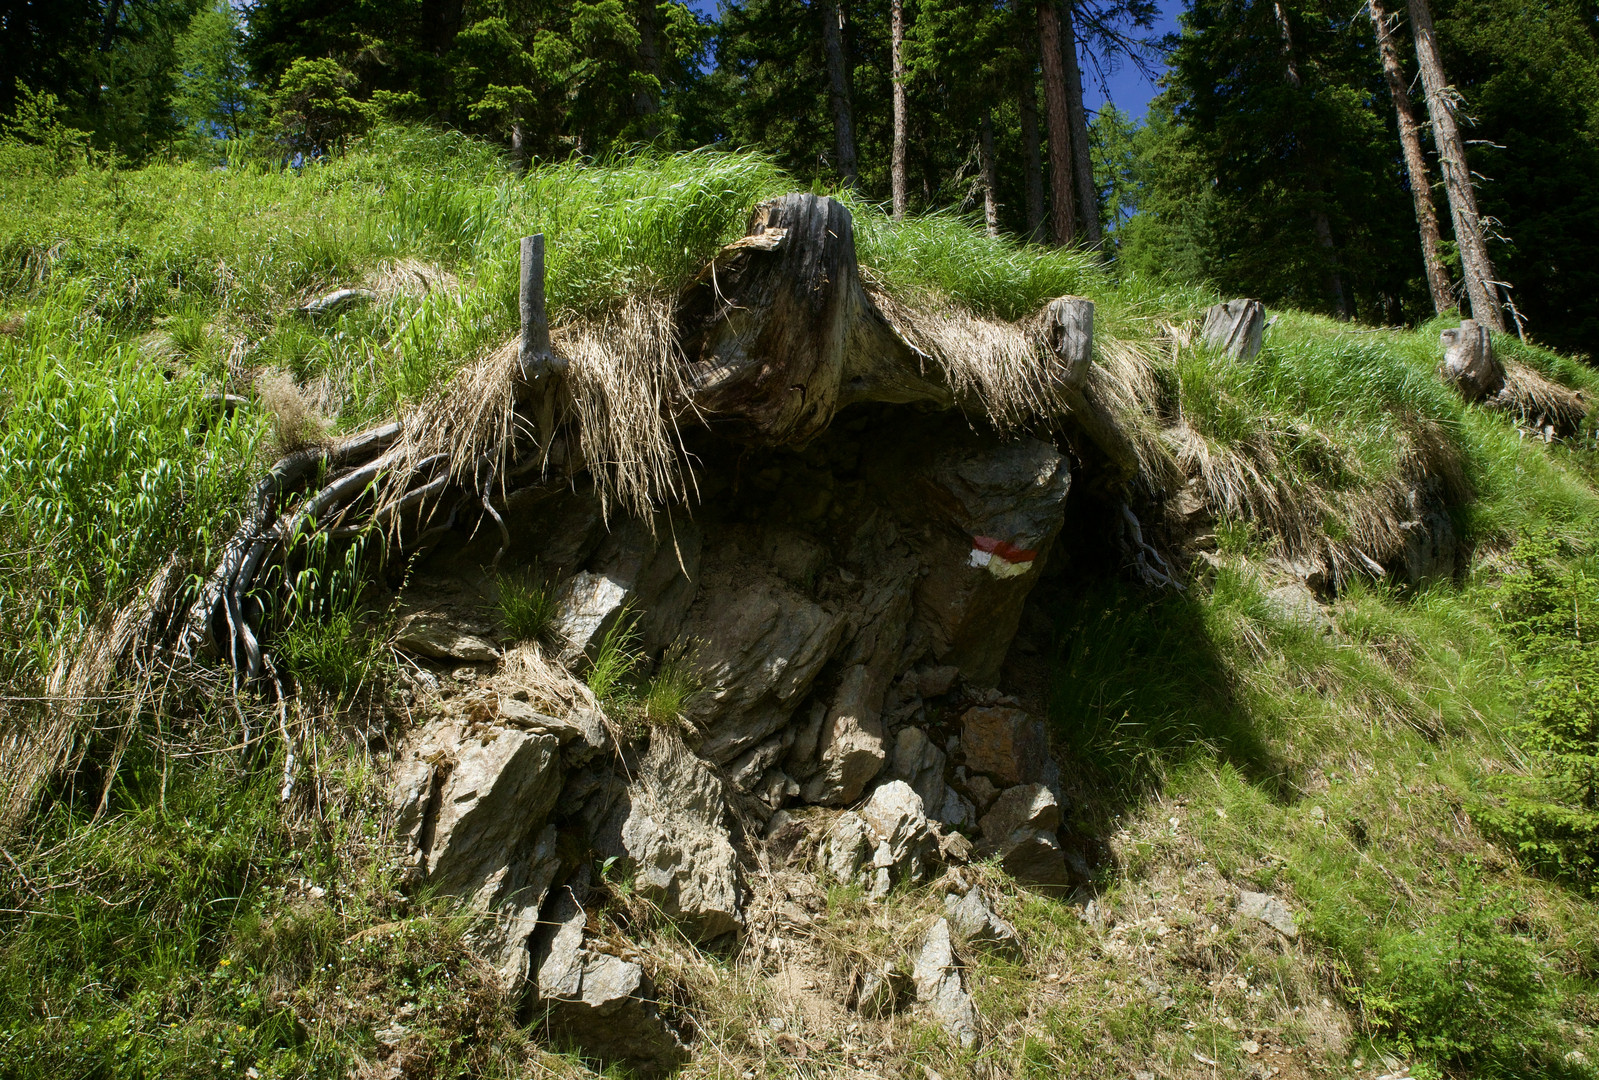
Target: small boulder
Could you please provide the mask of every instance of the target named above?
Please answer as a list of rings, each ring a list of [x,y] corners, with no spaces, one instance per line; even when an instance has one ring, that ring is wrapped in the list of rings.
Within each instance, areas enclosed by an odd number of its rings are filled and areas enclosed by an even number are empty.
[[[535,1015],[542,1018],[553,1036],[570,1040],[604,1062],[622,1062],[638,1075],[648,1077],[666,1073],[684,1062],[689,1055],[678,1036],[659,1014],[654,985],[640,965],[582,947],[585,913],[566,888],[555,893],[545,911],[544,925],[535,946]]]
[[[456,660],[481,663],[492,662],[499,659],[500,649],[484,636],[442,615],[431,612],[413,612],[400,618],[395,642],[396,647],[412,654],[440,660]]]
[[[962,717],[962,741],[967,769],[973,773],[987,774],[1001,787],[1043,780],[1049,758],[1048,740],[1043,724],[1021,709],[1001,706],[981,706],[966,710]]]
[[[820,849],[823,863],[831,875],[841,883],[848,884],[854,882],[873,845],[866,823],[859,814],[848,810],[837,815],[824,837]]]
[[[1068,883],[1065,859],[1055,834],[1061,820],[1060,806],[1053,793],[1042,784],[1023,784],[1005,790],[979,822],[984,839],[979,855],[998,854],[1003,868],[1020,882],[1047,888],[1062,888]]]
[[[978,887],[972,887],[962,896],[953,892],[945,896],[946,916],[955,930],[970,943],[984,945],[1001,952],[1019,954],[1021,947],[1020,937],[1014,926],[996,914]]]
[[[1296,938],[1298,933],[1297,926],[1291,911],[1281,900],[1269,894],[1240,889],[1237,909],[1240,916],[1258,920],[1290,939]]]
[[[960,970],[955,961],[949,921],[940,917],[924,937],[919,947],[912,975],[917,1000],[930,1017],[964,1048],[973,1048],[978,1040],[978,1025],[975,1005],[963,984]]]
[[[904,781],[892,781],[877,788],[859,813],[874,844],[870,866],[871,874],[867,882],[867,894],[878,898],[887,895],[895,880],[918,880],[924,875],[938,846],[938,838],[927,820],[921,799]]]
[[[570,662],[583,655],[596,657],[606,635],[615,625],[631,595],[631,591],[626,584],[607,575],[580,571],[562,585],[557,595],[558,610],[555,627],[556,631],[567,644],[562,658]]]

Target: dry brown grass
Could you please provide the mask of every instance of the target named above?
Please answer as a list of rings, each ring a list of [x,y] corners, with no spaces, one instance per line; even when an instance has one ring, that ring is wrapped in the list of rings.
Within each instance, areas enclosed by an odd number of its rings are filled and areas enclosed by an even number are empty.
[[[255,390],[261,405],[271,415],[273,447],[279,457],[297,450],[321,444],[326,439],[330,425],[328,415],[321,411],[330,395],[326,381],[310,392],[295,381],[290,373],[280,368],[271,368],[257,374],[254,381]]]
[[[1571,435],[1578,430],[1587,414],[1589,403],[1583,393],[1558,384],[1525,365],[1511,361],[1505,364],[1505,380],[1503,388],[1487,402],[1489,407],[1509,414],[1523,427],[1531,430],[1546,441]]]

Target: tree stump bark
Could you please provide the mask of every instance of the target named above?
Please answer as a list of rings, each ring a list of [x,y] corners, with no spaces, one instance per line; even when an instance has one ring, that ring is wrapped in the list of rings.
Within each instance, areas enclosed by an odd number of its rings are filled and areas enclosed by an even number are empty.
[[[1455,387],[1467,401],[1477,403],[1504,386],[1505,370],[1494,355],[1489,330],[1472,319],[1465,319],[1458,328],[1444,329],[1440,336],[1444,352],[1440,373],[1444,379]]]
[[[1252,360],[1260,351],[1264,326],[1264,308],[1260,301],[1251,299],[1237,299],[1212,306],[1207,313],[1202,333],[1205,343],[1236,359]]]
[[[680,297],[676,322],[687,365],[690,405],[714,431],[746,443],[768,445],[800,444],[822,431],[841,407],[861,401],[953,403],[949,390],[925,374],[927,358],[903,339],[867,296],[860,281],[850,211],[834,199],[796,193],[757,207],[745,238],[725,247]]]
[[[1046,335],[1052,348],[1065,365],[1067,386],[1078,391],[1086,385],[1092,361],[1094,302],[1081,297],[1067,296],[1055,299],[1046,306],[1044,314]]]

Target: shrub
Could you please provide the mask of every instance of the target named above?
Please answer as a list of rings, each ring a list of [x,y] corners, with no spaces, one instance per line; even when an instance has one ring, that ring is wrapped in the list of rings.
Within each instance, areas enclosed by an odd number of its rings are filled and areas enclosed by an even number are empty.
[[[1500,1065],[1517,1072],[1525,1066],[1530,1047],[1540,1043],[1551,998],[1530,943],[1505,928],[1522,914],[1503,891],[1484,889],[1469,867],[1456,902],[1442,915],[1411,932],[1392,935],[1378,947],[1377,976],[1359,992],[1369,1020],[1421,1055],[1447,1066],[1472,1066],[1490,1072]]]

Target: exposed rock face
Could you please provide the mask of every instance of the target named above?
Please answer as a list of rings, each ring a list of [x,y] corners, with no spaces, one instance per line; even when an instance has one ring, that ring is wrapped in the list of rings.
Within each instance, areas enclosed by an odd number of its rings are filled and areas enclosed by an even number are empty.
[[[931,740],[924,729],[910,724],[900,729],[895,741],[892,759],[887,775],[891,778],[906,781],[921,799],[924,807],[942,820],[948,820],[942,813],[950,793],[944,778],[947,757]]]
[[[702,939],[711,939],[742,927],[737,858],[725,826],[723,782],[670,731],[657,731],[629,789],[627,815],[621,827],[621,841],[638,887],[674,919],[681,920],[688,932]]]
[[[898,512],[908,520],[932,522],[935,530],[924,534],[920,555],[928,570],[916,589],[916,622],[928,638],[931,654],[938,663],[957,667],[970,681],[993,683],[1019,623],[1023,604],[1036,579],[1043,557],[1061,529],[1071,474],[1065,458],[1051,445],[1031,439],[988,447],[977,441],[952,441],[946,433],[926,444],[911,440],[876,464],[875,475]]]
[[[846,884],[853,882],[874,846],[873,839],[863,818],[854,812],[846,811],[836,817],[824,838],[821,849],[824,865],[835,879]]]
[[[528,972],[527,942],[536,926],[538,911],[559,867],[555,852],[556,830],[544,824],[562,787],[558,740],[552,735],[506,728],[466,731],[446,721],[422,736],[397,771],[398,831],[412,842],[420,868],[439,891],[462,898],[472,909],[488,916],[476,932],[479,947],[496,962],[508,986],[519,986]]]
[[[604,1061],[620,1061],[640,1075],[655,1076],[684,1062],[689,1054],[676,1033],[663,1021],[655,1002],[656,988],[639,965],[583,947],[585,914],[567,889],[555,892],[545,912],[544,925],[534,945],[535,1013],[558,1038],[569,1039]]]
[[[1066,864],[1055,831],[1059,828],[1061,817],[1060,806],[1054,794],[1041,784],[1022,784],[1003,791],[990,810],[979,821],[984,840],[978,853],[999,853],[1004,869],[1017,879],[1037,886],[1060,887],[1067,883]]]
[[[912,977],[918,1002],[931,1018],[965,1048],[976,1046],[979,1035],[976,1009],[963,984],[960,969],[956,964],[948,920],[940,918],[923,938],[919,948]]]
[[[568,659],[574,660],[585,653],[591,658],[597,654],[605,636],[615,625],[618,618],[631,597],[631,591],[627,584],[606,574],[579,571],[564,584],[558,597],[557,632],[568,645]]]
[[[962,717],[962,740],[968,771],[987,775],[1000,786],[1039,782],[1043,779],[1048,758],[1047,734],[1042,724],[1021,709],[1001,706],[979,706],[968,710]]]

